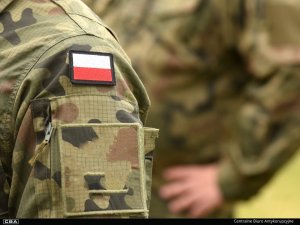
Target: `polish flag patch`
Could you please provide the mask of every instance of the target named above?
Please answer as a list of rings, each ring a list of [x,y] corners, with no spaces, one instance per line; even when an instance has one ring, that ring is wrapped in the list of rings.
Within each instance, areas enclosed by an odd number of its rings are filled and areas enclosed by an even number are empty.
[[[107,85],[115,85],[115,77],[114,70],[113,55],[109,53],[93,52],[77,51],[71,50],[69,52],[70,74],[71,82],[77,84],[91,84],[96,85],[94,84]]]

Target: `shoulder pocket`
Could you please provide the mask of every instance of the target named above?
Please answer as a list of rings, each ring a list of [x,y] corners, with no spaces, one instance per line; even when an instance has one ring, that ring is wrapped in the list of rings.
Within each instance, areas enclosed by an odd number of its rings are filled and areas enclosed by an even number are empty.
[[[140,124],[70,124],[57,127],[61,161],[62,191],[64,207],[64,214],[67,216],[114,214],[122,214],[147,213],[146,200],[146,189],[144,181],[144,168],[143,133]]]
[[[148,217],[148,205],[150,198],[152,171],[152,158],[158,129],[144,128],[140,123],[121,123],[116,121],[100,123],[95,120],[88,122],[92,118],[102,118],[93,113],[89,113],[89,118],[85,118],[81,115],[81,119],[67,123],[62,123],[57,120],[57,111],[55,107],[55,102],[48,101],[35,103],[32,107],[34,111],[41,111],[41,107],[35,106],[48,105],[43,108],[50,113],[43,114],[37,113],[34,117],[34,127],[38,137],[38,144],[33,157],[29,161],[34,168],[30,178],[38,199],[33,207],[39,210],[38,217]],[[48,202],[48,207],[43,206],[44,202]],[[43,141],[39,137],[43,135]],[[97,113],[98,110],[91,110]]]

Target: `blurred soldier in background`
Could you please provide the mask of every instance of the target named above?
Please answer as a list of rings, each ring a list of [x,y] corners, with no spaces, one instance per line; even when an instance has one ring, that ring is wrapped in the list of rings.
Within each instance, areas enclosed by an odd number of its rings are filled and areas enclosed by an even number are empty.
[[[132,61],[134,67],[142,77],[150,96],[152,107],[148,122],[152,126],[161,128],[157,154],[153,169],[153,188],[150,212],[150,217],[233,217],[233,204],[238,200],[248,199],[257,193],[288,160],[300,145],[300,19],[299,14],[300,6],[296,0],[116,0],[84,0],[92,9],[116,32]]]

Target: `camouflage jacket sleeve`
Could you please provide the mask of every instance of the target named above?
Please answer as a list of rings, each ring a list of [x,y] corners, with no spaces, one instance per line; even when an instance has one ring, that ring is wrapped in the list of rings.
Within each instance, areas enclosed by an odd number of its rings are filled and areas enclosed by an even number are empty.
[[[158,130],[143,127],[150,102],[145,89],[126,55],[112,34],[98,18],[86,18],[93,14],[78,1],[53,1],[60,3],[55,4],[51,2],[33,4],[31,11],[25,2],[13,5],[4,15],[11,18],[11,14],[24,11],[18,26],[20,33],[17,41],[6,34],[5,38],[13,45],[7,52],[5,48],[12,45],[6,44],[2,53],[9,55],[8,59],[1,62],[1,72],[5,72],[5,81],[10,89],[0,96],[2,101],[6,103],[1,116],[1,160],[9,184],[8,211],[10,217],[30,218],[69,217],[120,217],[137,216],[146,217],[148,213],[147,205],[150,184],[149,180],[145,180],[146,172],[151,173],[153,144]],[[85,55],[94,54],[111,54],[111,68],[114,72],[115,85],[107,85],[81,82],[77,83],[71,82],[72,67],[70,57],[75,52]],[[51,12],[55,13],[55,17],[48,17]],[[4,66],[8,67],[3,71]]]
[[[246,199],[257,193],[289,159],[299,148],[300,118],[299,92],[300,84],[299,74],[300,52],[300,42],[296,37],[300,37],[300,32],[297,23],[299,19],[299,6],[290,1],[245,1],[247,19],[240,37],[239,49],[246,62],[253,80],[247,84],[245,91],[245,98],[237,108],[231,124],[234,128],[236,138],[228,146],[226,157],[222,164],[220,182],[225,197],[231,200]]]

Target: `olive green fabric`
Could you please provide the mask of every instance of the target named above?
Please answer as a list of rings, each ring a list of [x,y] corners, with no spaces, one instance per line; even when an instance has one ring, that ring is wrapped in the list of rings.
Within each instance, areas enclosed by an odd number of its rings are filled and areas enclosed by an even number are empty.
[[[29,0],[23,1],[5,0],[0,2],[0,160],[0,213],[1,217],[34,218],[94,217],[148,217],[148,206],[150,199],[151,171],[153,160],[153,152],[158,134],[158,129],[144,127],[145,122],[150,103],[146,90],[112,31],[84,4],[77,0]],[[109,53],[113,55],[116,85],[112,86],[79,84],[73,84],[70,79],[69,50],[88,52]]]
[[[217,162],[221,162],[220,186],[227,201],[221,209],[213,213],[211,217],[225,217],[232,216],[231,203],[237,200],[247,199],[256,194],[274,174],[293,154],[299,148],[300,134],[300,106],[299,102],[300,92],[300,71],[299,67],[300,59],[300,6],[297,1],[275,0],[124,0],[84,0],[114,31],[132,60],[133,65],[144,82],[152,103],[151,111],[148,121],[148,125],[160,128],[160,137],[153,167],[153,192],[150,210],[150,217],[184,217],[184,215],[174,215],[168,212],[166,203],[158,197],[157,190],[163,182],[161,175],[164,169],[174,165],[206,164]]]

